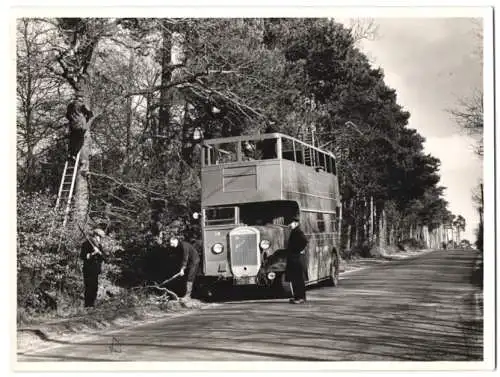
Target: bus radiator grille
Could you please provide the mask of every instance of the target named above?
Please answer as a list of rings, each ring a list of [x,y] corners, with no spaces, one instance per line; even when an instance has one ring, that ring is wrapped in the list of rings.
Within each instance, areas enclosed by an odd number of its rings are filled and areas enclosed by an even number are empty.
[[[241,234],[237,235],[232,235],[230,244],[231,250],[231,261],[233,266],[242,266],[255,265],[258,263],[258,259],[257,252],[258,254],[257,235],[255,234]]]

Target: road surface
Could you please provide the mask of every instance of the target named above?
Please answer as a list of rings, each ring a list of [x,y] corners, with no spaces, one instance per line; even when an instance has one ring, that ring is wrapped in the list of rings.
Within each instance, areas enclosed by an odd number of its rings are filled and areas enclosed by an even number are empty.
[[[341,361],[373,361],[482,360],[482,315],[473,304],[478,287],[471,279],[477,251],[434,251],[411,260],[400,260],[347,274],[337,287],[315,287],[308,290],[308,303],[304,305],[291,305],[285,299],[243,300],[220,303],[193,313],[115,332],[107,332],[82,340],[49,343],[46,348],[26,354],[18,354],[18,361],[260,361],[314,361],[318,360]]]

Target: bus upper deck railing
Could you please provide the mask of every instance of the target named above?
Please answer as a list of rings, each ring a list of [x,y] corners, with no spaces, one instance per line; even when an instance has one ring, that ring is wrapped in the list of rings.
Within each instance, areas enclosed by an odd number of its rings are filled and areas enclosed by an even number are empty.
[[[249,135],[245,135],[228,137],[222,138],[216,138],[204,140],[202,144],[206,147],[210,148],[212,146],[218,144],[222,144],[235,143],[239,141],[260,141],[272,139],[277,139],[280,141],[284,139],[292,141],[306,147],[310,148],[319,152],[325,153],[335,158],[334,154],[330,152],[311,145],[305,142],[293,137],[280,133],[265,133],[267,134]]]
[[[336,165],[335,156],[330,152],[311,145],[293,137],[279,133],[268,133],[270,134],[248,135],[211,139],[203,141],[202,162],[202,166],[223,165],[230,163],[235,163],[244,161],[278,159],[284,159],[310,166],[323,169],[330,173],[336,174]]]

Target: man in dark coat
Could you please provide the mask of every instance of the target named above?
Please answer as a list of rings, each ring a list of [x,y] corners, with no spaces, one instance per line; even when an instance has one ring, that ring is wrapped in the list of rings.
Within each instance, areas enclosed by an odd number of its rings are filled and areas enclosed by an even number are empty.
[[[299,304],[305,303],[306,297],[305,281],[307,280],[307,265],[305,251],[308,241],[305,235],[301,229],[298,217],[293,217],[288,227],[292,228],[289,238],[287,248],[287,261],[286,272],[287,280],[291,282],[294,296],[294,298],[290,299],[290,303]]]
[[[80,257],[83,261],[84,293],[84,307],[93,307],[97,296],[98,286],[98,277],[102,269],[102,263],[104,259],[103,249],[101,244],[101,240],[105,235],[103,229],[95,229],[92,233],[89,240],[88,238],[83,244],[82,243]]]
[[[74,100],[69,103],[67,107],[66,117],[69,123],[69,152],[68,159],[75,159],[82,146],[83,146],[85,134],[88,128],[88,122],[93,118],[93,114],[87,107],[84,102],[82,92],[77,92]]]
[[[183,277],[187,268],[187,278],[186,293],[183,298],[190,299],[193,287],[193,285],[198,269],[200,261],[199,255],[196,249],[190,244],[184,241],[180,241],[177,236],[171,236],[169,241],[171,249],[178,253],[182,253],[182,260],[179,273]]]

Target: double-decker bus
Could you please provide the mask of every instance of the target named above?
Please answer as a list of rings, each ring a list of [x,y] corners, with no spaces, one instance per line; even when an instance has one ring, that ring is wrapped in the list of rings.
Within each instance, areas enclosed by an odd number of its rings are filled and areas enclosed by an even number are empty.
[[[280,133],[212,139],[203,141],[201,174],[202,186],[201,216],[203,244],[202,261],[203,266],[200,278],[200,286],[211,287],[212,293],[218,288],[216,283],[225,282],[235,285],[253,285],[276,288],[287,296],[291,293],[290,283],[286,281],[284,274],[286,263],[286,248],[290,230],[287,226],[293,216],[299,215],[301,226],[309,241],[306,251],[308,272],[307,286],[327,279],[334,285],[338,285],[341,208],[341,201],[334,155],[297,139]]]

